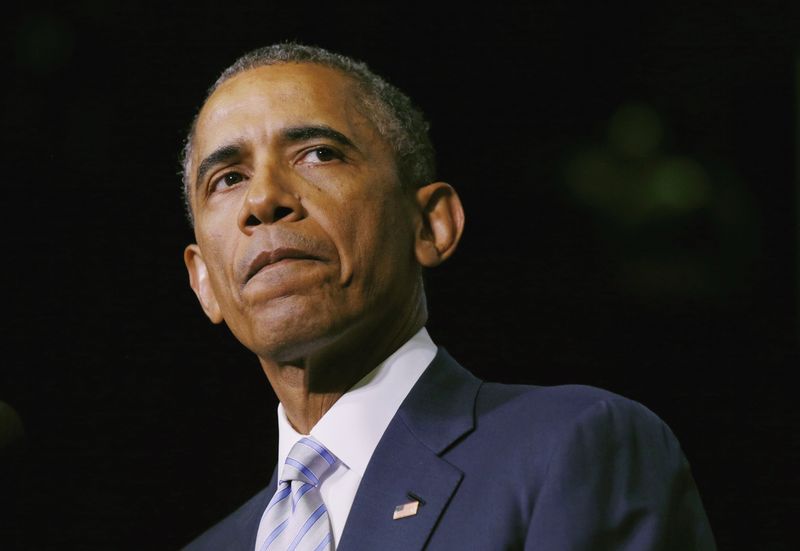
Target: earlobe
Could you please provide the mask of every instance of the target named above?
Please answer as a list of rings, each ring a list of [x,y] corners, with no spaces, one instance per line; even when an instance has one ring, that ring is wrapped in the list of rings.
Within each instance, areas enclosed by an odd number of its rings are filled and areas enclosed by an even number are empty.
[[[199,247],[196,243],[187,246],[184,252],[184,259],[187,269],[189,275],[190,285],[198,298],[204,311],[213,324],[217,324],[222,323],[223,319],[219,305],[209,279],[207,267]]]
[[[416,200],[421,213],[421,225],[417,230],[415,251],[418,262],[424,267],[432,267],[437,266],[453,254],[460,240],[463,231],[465,220],[464,210],[459,197],[454,188],[445,182],[435,182],[419,188],[416,193]]]

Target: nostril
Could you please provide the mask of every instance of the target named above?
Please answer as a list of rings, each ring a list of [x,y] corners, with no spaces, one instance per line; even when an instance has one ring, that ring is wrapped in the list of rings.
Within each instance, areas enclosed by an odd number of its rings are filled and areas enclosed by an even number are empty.
[[[261,225],[263,223],[273,223],[289,216],[295,212],[293,208],[282,206],[275,208],[271,216],[261,216],[262,213],[254,212],[248,215],[244,223],[244,227],[253,227]]]
[[[293,211],[291,208],[282,206],[276,208],[274,214],[274,221],[277,221],[285,217],[290,215]]]

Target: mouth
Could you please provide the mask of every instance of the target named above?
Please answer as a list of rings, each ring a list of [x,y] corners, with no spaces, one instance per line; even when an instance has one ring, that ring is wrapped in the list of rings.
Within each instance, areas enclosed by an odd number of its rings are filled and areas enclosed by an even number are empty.
[[[255,275],[262,271],[278,264],[300,260],[318,260],[320,259],[302,250],[286,247],[282,247],[269,251],[265,251],[258,254],[249,265],[245,280],[245,284],[251,280]]]

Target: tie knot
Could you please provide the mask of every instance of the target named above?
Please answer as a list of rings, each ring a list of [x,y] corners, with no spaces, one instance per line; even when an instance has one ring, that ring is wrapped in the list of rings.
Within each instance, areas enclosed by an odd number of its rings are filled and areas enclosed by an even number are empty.
[[[287,457],[280,480],[285,481],[300,481],[317,486],[324,475],[336,462],[336,458],[323,446],[313,438],[303,437],[293,446]]]

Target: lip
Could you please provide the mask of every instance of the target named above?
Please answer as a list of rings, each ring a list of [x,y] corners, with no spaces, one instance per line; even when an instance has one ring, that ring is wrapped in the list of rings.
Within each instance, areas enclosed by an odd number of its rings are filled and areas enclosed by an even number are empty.
[[[317,257],[303,250],[287,247],[281,247],[268,251],[264,251],[258,254],[252,261],[248,267],[245,279],[245,284],[260,271],[279,262],[286,260],[320,260]]]

